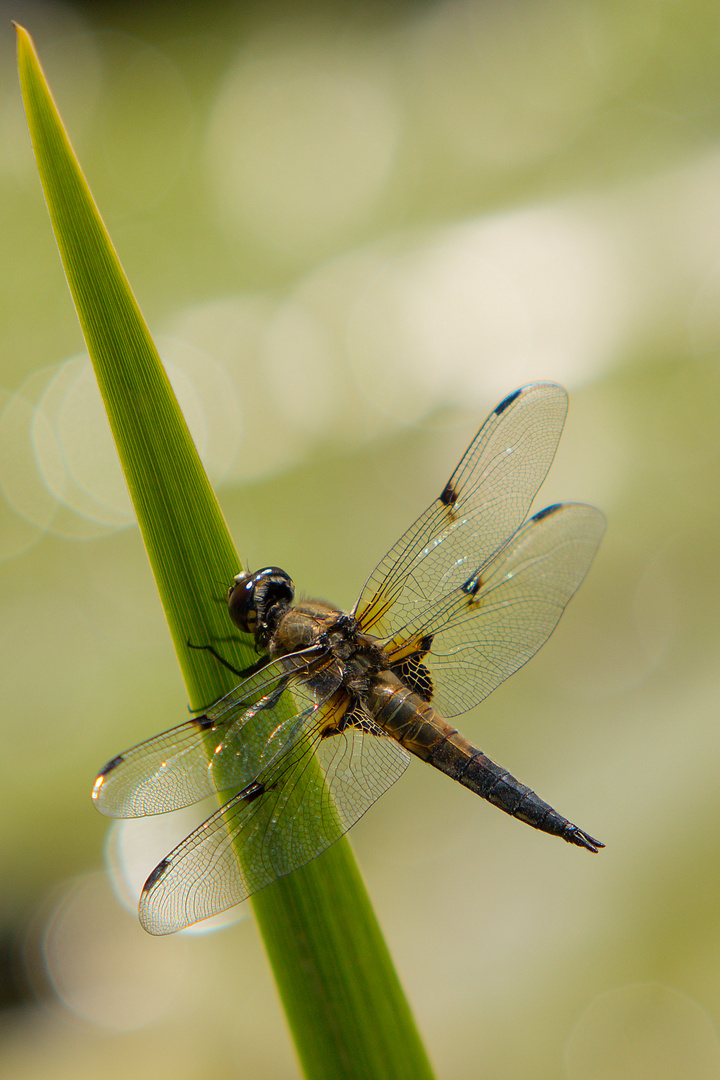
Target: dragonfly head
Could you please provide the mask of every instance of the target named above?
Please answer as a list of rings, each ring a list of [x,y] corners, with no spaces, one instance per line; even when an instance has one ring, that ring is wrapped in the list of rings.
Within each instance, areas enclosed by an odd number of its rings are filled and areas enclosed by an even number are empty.
[[[280,615],[294,599],[294,583],[287,573],[278,567],[267,567],[254,572],[244,571],[236,575],[228,592],[227,600],[230,617],[233,622],[241,631],[253,635],[259,648],[265,647],[274,630]]]

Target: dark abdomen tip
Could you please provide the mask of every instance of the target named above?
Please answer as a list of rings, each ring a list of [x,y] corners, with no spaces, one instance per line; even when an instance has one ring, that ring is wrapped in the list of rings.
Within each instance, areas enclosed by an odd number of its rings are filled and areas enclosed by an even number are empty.
[[[594,853],[605,847],[603,843],[591,836],[569,822],[564,835],[564,840],[582,847]]]

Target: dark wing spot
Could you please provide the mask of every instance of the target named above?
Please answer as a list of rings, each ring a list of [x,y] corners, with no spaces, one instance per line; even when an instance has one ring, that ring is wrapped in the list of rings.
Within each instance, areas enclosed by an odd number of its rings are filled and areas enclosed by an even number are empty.
[[[548,506],[534,515],[531,520],[539,521],[561,509],[562,505],[558,503]]]
[[[480,576],[473,576],[461,586],[462,590],[472,597],[476,595],[483,583]]]
[[[170,860],[166,858],[161,861],[150,874],[143,887],[143,893],[149,892],[165,873],[170,865]]]
[[[377,736],[384,736],[385,732],[370,717],[365,717],[353,725],[357,729],[362,731],[366,734]]]
[[[208,730],[214,726],[215,721],[211,719],[205,714],[192,718],[192,723],[201,731]]]
[[[99,777],[107,776],[111,772],[121,763],[122,763],[124,759],[123,755],[118,755],[106,764],[100,772]]]
[[[458,494],[451,481],[448,481],[439,498],[442,503],[447,506],[451,506],[454,505],[458,498]]]
[[[365,731],[371,731],[377,727],[365,709],[361,701],[355,700],[351,707],[345,712],[339,722],[327,728],[323,731],[322,738],[341,733],[349,727],[353,727]]]
[[[519,389],[508,395],[499,405],[498,405],[494,411],[497,416],[501,415],[517,398],[523,391]]]
[[[421,655],[425,655],[431,650],[434,635],[430,634],[432,635],[427,635],[420,639],[420,647],[419,651]]]
[[[391,669],[398,679],[409,689],[427,702],[431,701],[434,690],[433,680],[428,669],[421,661],[421,654],[417,653],[405,659]]]
[[[260,782],[252,782],[241,794],[243,799],[246,803],[250,803],[256,799],[265,792],[266,789],[264,784]]]

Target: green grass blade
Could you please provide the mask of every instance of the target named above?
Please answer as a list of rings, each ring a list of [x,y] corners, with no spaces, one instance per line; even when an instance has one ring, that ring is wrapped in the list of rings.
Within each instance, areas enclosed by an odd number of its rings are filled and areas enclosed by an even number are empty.
[[[195,706],[216,699],[230,687],[234,678],[205,653],[189,649],[186,642],[205,643],[228,635],[227,611],[217,601],[239,564],[229,533],[153,343],[63,127],[28,33],[18,26],[18,56],[21,84],[35,155],[54,231],[77,312],[95,370],[190,698]],[[343,839],[318,859],[256,895],[253,902],[304,1071],[309,1078],[420,1079],[431,1077],[430,1067],[347,842]],[[254,659],[240,644],[227,657],[241,667]]]

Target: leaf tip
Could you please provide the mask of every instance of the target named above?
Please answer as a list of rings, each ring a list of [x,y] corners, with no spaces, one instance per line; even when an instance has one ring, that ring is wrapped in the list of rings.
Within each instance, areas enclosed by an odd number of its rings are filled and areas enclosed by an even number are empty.
[[[27,30],[20,24],[14,20],[11,20],[16,32],[18,55],[19,59],[35,54],[35,50],[33,41]]]

